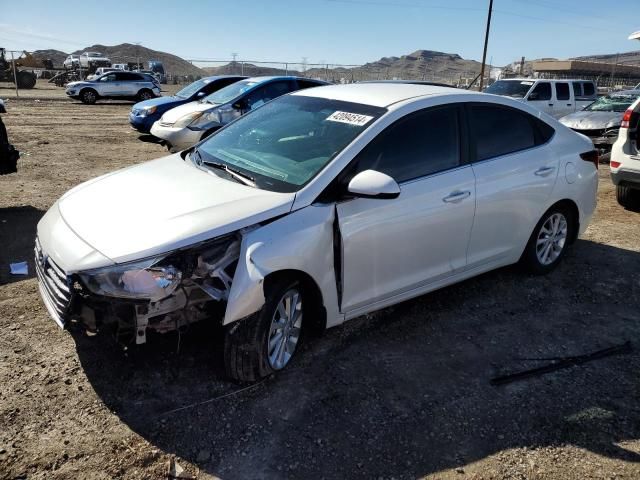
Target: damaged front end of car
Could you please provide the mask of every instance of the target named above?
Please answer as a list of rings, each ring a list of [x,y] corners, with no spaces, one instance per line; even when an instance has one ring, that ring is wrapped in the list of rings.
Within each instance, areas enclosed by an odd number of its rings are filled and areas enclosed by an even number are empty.
[[[192,323],[205,319],[223,320],[227,301],[240,255],[242,232],[231,234],[159,256],[138,261],[92,270],[83,271],[69,276],[55,275],[51,260],[44,258],[36,242],[36,265],[45,265],[38,268],[41,293],[46,303],[58,308],[48,309],[52,316],[58,315],[57,323],[61,326],[80,325],[90,332],[113,329],[119,342],[145,344],[148,331],[163,333],[180,330]]]

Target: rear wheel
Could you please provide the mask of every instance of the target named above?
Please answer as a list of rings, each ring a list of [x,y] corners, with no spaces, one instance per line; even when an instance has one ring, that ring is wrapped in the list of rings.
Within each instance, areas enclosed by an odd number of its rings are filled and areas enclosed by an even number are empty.
[[[574,218],[574,214],[561,206],[555,206],[546,212],[535,227],[521,258],[521,264],[530,272],[536,274],[546,274],[556,267],[565,253],[570,240],[574,237],[577,219]]]
[[[226,327],[224,355],[227,375],[239,381],[254,381],[285,368],[293,358],[300,340],[303,319],[304,295],[301,284],[294,280],[281,279],[270,285],[265,295],[265,304],[258,313]]]
[[[153,93],[149,90],[148,89],[144,89],[139,92],[138,93],[137,97],[138,101],[142,101],[147,100],[154,98],[154,97]]]
[[[96,91],[92,89],[86,89],[81,91],[79,96],[81,101],[86,104],[95,104],[97,100],[98,96]]]
[[[635,189],[628,186],[622,185],[618,185],[616,189],[616,195],[618,203],[626,209],[635,209],[640,208],[640,190]]]

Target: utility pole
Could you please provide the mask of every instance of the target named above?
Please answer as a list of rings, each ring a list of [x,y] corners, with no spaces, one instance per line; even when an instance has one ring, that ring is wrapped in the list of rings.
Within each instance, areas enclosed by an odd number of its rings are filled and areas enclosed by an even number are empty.
[[[302,57],[302,65],[303,73],[306,72],[307,62],[308,57]]]
[[[483,90],[484,78],[485,66],[487,49],[490,30],[490,26],[492,14],[493,0],[489,0],[489,7],[487,19],[485,36],[483,52],[479,89],[481,91]]]
[[[236,64],[236,60],[238,55],[239,54],[235,52],[231,54],[232,56],[232,65],[234,70],[235,70]]]

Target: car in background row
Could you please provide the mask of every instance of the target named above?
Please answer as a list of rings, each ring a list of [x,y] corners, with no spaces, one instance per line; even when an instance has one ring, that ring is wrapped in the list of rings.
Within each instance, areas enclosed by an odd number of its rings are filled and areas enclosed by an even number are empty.
[[[118,71],[108,73],[91,80],[72,82],[67,84],[65,93],[72,98],[79,99],[84,103],[89,104],[93,104],[99,99],[122,99],[142,101],[160,96],[161,92],[160,85],[145,75],[131,72]]]
[[[610,163],[611,177],[616,189],[617,202],[626,209],[640,210],[640,99],[637,99],[624,113],[619,131],[618,138],[612,147]]]
[[[85,69],[104,67],[111,67],[111,60],[99,52],[84,52],[79,55],[70,55],[63,61],[63,67],[67,69],[72,69],[80,66]]]
[[[581,110],[588,105],[597,100],[597,89],[594,81],[583,80],[563,80],[531,79],[524,78],[520,79],[514,79],[498,80],[483,91],[487,93],[504,96],[520,100],[556,118],[560,118],[568,114]]]
[[[289,76],[268,76],[248,78],[234,83],[204,98],[198,102],[192,102],[170,110],[163,115],[151,128],[151,134],[165,141],[169,150],[175,152],[191,147],[223,126],[277,97],[297,90],[326,85],[325,81]]]
[[[173,96],[160,97],[138,103],[133,106],[129,115],[129,121],[132,127],[142,133],[149,133],[153,124],[166,112],[171,109],[187,103],[199,100],[229,85],[248,77],[227,75],[229,76],[213,76],[203,78],[184,87]]]
[[[95,73],[86,77],[87,80],[92,80],[106,73],[113,72],[121,70],[120,69],[112,67],[101,67],[97,69],[96,69]]]
[[[640,90],[626,90],[608,94],[600,98],[580,111],[561,117],[560,122],[573,130],[590,138],[599,152],[601,161],[608,161],[610,156],[611,148],[617,139],[624,112],[640,97]]]
[[[63,328],[73,320],[94,332],[114,327],[131,342],[146,343],[148,332],[178,331],[199,320],[223,327],[225,372],[237,380],[252,381],[284,369],[292,360],[305,333],[326,328],[506,265],[520,262],[531,272],[542,275],[555,269],[571,244],[587,227],[596,205],[598,171],[593,143],[530,106],[507,98],[448,88],[403,84],[350,84],[307,89],[283,95],[220,129],[193,149],[137,165],[92,180],[65,193],[37,224],[36,266],[41,296],[52,318]]]

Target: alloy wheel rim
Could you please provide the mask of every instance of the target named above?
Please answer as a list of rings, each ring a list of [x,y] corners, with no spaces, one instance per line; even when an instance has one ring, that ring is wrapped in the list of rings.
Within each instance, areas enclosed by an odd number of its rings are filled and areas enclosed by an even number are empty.
[[[281,298],[273,315],[268,336],[268,355],[270,366],[275,370],[279,370],[285,367],[289,362],[294,353],[299,340],[303,316],[302,307],[302,299],[299,291],[295,289],[289,289]]]
[[[92,101],[95,97],[95,96],[92,92],[89,92],[85,93],[85,98],[90,101]]]
[[[566,242],[568,230],[568,224],[564,215],[560,213],[554,213],[543,224],[539,232],[536,243],[536,253],[538,261],[543,265],[549,265],[556,261],[564,249]]]

